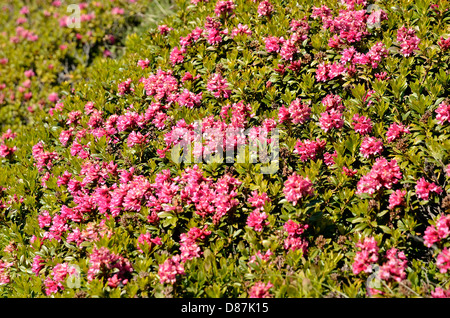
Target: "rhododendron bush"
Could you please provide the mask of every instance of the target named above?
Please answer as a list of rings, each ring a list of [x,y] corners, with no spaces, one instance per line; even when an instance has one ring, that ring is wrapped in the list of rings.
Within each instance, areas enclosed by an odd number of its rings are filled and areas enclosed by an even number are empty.
[[[74,61],[72,77],[88,75],[68,81],[52,79],[59,72],[48,72],[50,62],[58,69],[78,50],[97,29],[91,24],[103,14],[128,31],[119,2],[83,4],[84,16],[76,40],[54,51],[56,61],[35,58],[40,48],[28,42],[39,41],[40,32],[34,32],[23,6],[5,7],[3,19],[10,24],[0,38],[5,49],[0,52],[0,102],[4,124],[0,140],[0,294],[5,297],[450,297],[450,184],[450,105],[449,92],[450,16],[449,1],[375,1],[353,0],[329,1],[233,0],[177,1],[177,11],[141,32],[130,31],[123,41],[123,56],[114,55],[98,42],[98,57],[79,67]],[[59,16],[58,25],[66,23],[54,3],[43,16]],[[143,8],[144,1],[123,1],[125,8]],[[11,54],[17,45],[24,45],[22,57]]]

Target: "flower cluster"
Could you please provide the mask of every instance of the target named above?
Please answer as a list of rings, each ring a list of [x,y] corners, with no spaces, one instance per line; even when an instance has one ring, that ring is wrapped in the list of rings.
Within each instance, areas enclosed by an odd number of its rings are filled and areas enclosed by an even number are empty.
[[[281,124],[286,122],[296,124],[302,124],[306,122],[310,118],[311,110],[310,106],[305,103],[302,103],[301,99],[297,98],[291,102],[288,108],[283,106],[279,108],[279,112],[278,117]]]
[[[444,239],[447,238],[450,233],[450,217],[446,215],[441,215],[436,219],[435,225],[431,225],[427,227],[424,233],[423,237],[425,246],[430,247],[434,244],[439,242]]]
[[[390,161],[383,157],[381,157],[376,159],[376,161],[373,166],[369,173],[365,175],[358,181],[357,185],[357,189],[356,193],[359,194],[367,193],[368,194],[373,194],[382,188],[391,189],[392,185],[397,183],[402,178],[402,174],[396,160],[394,159]]]
[[[129,260],[117,254],[113,253],[106,247],[99,247],[101,248],[94,247],[90,254],[89,263],[90,264],[87,276],[88,281],[102,277],[106,279],[108,286],[112,287],[116,287],[120,284],[126,285],[128,281],[127,275],[133,271],[133,268]]]
[[[308,178],[304,178],[296,173],[290,175],[284,184],[283,192],[287,201],[291,202],[295,206],[300,199],[313,195],[314,191],[312,182]]]
[[[422,177],[417,181],[416,186],[415,188],[417,197],[423,200],[429,200],[430,191],[435,193],[440,194],[444,191],[443,190],[440,186],[436,185],[435,183],[426,181],[424,177]]]
[[[372,265],[377,262],[379,258],[379,253],[378,255],[379,248],[376,241],[374,237],[367,237],[363,239],[365,240],[361,240],[356,244],[356,248],[359,248],[359,250],[356,254],[352,266],[353,273],[356,275],[362,272],[368,273],[372,272]]]
[[[405,57],[410,56],[413,52],[419,50],[418,46],[421,40],[415,35],[416,31],[412,28],[408,28],[404,26],[403,26],[397,30],[397,40],[399,43],[401,48],[401,52]]]
[[[307,230],[309,226],[308,224],[303,224],[296,222],[292,220],[288,220],[283,226],[288,236],[284,241],[284,246],[285,250],[301,250],[305,255],[308,247],[308,241],[301,237],[305,230]]]

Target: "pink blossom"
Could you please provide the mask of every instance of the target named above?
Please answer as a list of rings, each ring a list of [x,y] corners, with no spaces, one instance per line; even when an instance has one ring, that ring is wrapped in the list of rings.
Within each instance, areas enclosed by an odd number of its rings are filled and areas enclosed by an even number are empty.
[[[240,23],[236,26],[238,27],[233,28],[231,35],[233,38],[239,34],[252,35],[252,31],[250,29],[248,25],[244,25]]]
[[[379,248],[377,245],[377,243],[373,237],[367,237],[363,239],[365,240],[361,240],[356,244],[356,248],[360,248],[359,249],[354,258],[354,261],[352,265],[353,273],[356,275],[361,272],[370,273],[372,270],[372,265],[378,261],[378,252]]]
[[[32,272],[37,276],[39,276],[40,271],[44,268],[44,264],[42,263],[45,263],[44,259],[42,259],[42,257],[38,255],[36,255],[33,259],[32,268]]]
[[[12,262],[6,262],[0,259],[0,286],[5,284],[9,284],[10,282],[10,276],[7,270],[8,268],[13,266],[15,264]]]
[[[270,250],[270,249],[265,252],[267,253],[262,254],[260,250],[254,255],[251,256],[249,262],[249,264],[257,263],[258,259],[262,261],[262,262],[266,262],[270,260],[270,258],[273,254]]]
[[[450,37],[446,39],[445,39],[441,36],[439,41],[438,44],[440,46],[441,50],[445,52],[446,51],[450,49]]]
[[[424,233],[424,246],[431,247],[435,243],[439,242],[444,239],[448,237],[450,233],[450,216],[446,215],[440,215],[437,219],[435,225],[431,225],[427,227]]]
[[[339,112],[333,109],[332,110],[321,113],[321,117],[319,119],[319,125],[320,127],[324,132],[328,132],[332,129],[338,129],[342,128],[344,124],[344,120],[342,117],[342,113]]]
[[[324,162],[327,166],[331,166],[331,165],[335,164],[335,162],[334,158],[337,158],[338,154],[337,155],[337,151],[332,152],[334,153],[328,152],[324,153]]]
[[[264,0],[260,2],[258,6],[257,12],[259,17],[266,16],[270,16],[273,12],[273,6],[269,1],[265,0]]]
[[[431,292],[431,296],[434,298],[450,298],[450,289],[445,290],[439,287],[437,287]]]
[[[387,260],[384,264],[380,266],[379,273],[379,277],[384,280],[394,280],[400,282],[405,279],[407,275],[405,271],[407,266],[407,260],[405,255],[401,250],[400,252],[395,248],[390,248],[386,253]]]
[[[176,78],[172,74],[172,70],[164,71],[158,68],[156,74],[152,74],[147,78],[142,79],[143,84],[146,91],[146,94],[150,96],[154,96],[157,101],[164,99],[170,99],[177,90],[178,88],[178,82]]]
[[[247,225],[255,230],[255,231],[260,232],[263,230],[263,227],[269,225],[269,221],[265,221],[268,217],[268,216],[265,212],[261,212],[258,210],[254,210],[256,211],[251,212],[247,219]]]
[[[172,64],[172,66],[183,63],[184,59],[184,55],[182,54],[186,53],[186,51],[183,47],[181,50],[177,47],[175,47],[171,50],[170,55],[170,60]]]
[[[436,265],[439,269],[441,274],[442,273],[447,273],[447,272],[450,268],[450,250],[447,249],[447,247],[444,247],[444,248],[441,252],[437,257]]]
[[[358,115],[360,114],[355,114],[352,119],[353,121],[353,126],[356,132],[357,132],[363,135],[370,133],[372,130],[372,122],[370,118],[363,116]]]
[[[281,57],[285,60],[289,61],[293,61],[294,57],[294,56],[298,51],[296,44],[296,42],[291,39],[287,39],[289,40],[284,41],[281,47],[280,52]]]
[[[349,177],[351,177],[355,175],[356,173],[357,175],[357,171],[355,168],[354,170],[345,166],[343,167],[343,171],[342,173]]]
[[[269,282],[266,285],[262,282],[257,282],[250,288],[249,293],[249,298],[269,298],[272,296],[269,292],[270,288],[272,288],[273,284]]]
[[[416,31],[413,28],[409,28],[409,29],[404,26],[403,26],[397,30],[397,40],[400,44],[401,49],[401,53],[406,57],[410,56],[413,52],[419,50],[418,45],[421,41],[415,34]]]
[[[180,263],[181,259],[180,255],[176,255],[171,258],[167,259],[164,263],[159,265],[158,275],[159,275],[161,284],[167,283],[174,284],[176,281],[177,275],[184,275],[185,273],[184,267],[182,263]]]
[[[145,60],[140,59],[137,63],[137,65],[141,67],[143,69],[145,69],[149,67],[150,63],[150,62],[147,57]]]
[[[162,241],[159,237],[151,238],[151,234],[150,233],[146,233],[140,235],[137,242],[137,246],[138,250],[142,253],[144,253],[144,250],[148,251],[152,251],[152,250],[155,245],[162,245]]]
[[[166,25],[160,25],[159,24],[158,29],[161,35],[167,35],[171,30],[172,32],[173,28],[169,27]]]
[[[360,153],[361,153],[363,157],[368,158],[373,155],[380,154],[382,153],[383,149],[383,142],[382,140],[375,137],[370,136],[366,136],[363,140],[360,147]]]
[[[402,124],[392,123],[389,127],[387,132],[386,134],[387,140],[388,142],[392,142],[399,139],[400,138],[405,134],[409,134],[410,133],[409,128],[405,126]]]
[[[438,122],[438,123],[442,125],[446,122],[450,121],[450,103],[449,103],[444,102],[440,103],[438,107],[435,111],[437,114],[436,119]]]
[[[429,200],[429,196],[430,192],[434,192],[438,194],[441,194],[443,190],[441,187],[432,182],[431,183],[426,181],[424,177],[423,177],[418,180],[415,188],[416,190],[416,194],[420,199],[425,200]]]
[[[123,82],[119,83],[118,86],[118,95],[123,95],[125,94],[134,92],[134,88],[131,87],[132,80],[130,79],[132,78],[129,78]]]
[[[214,73],[209,79],[207,83],[207,90],[211,92],[217,98],[227,98],[231,95],[231,90],[227,88],[229,87],[228,83],[225,78],[223,78],[221,74],[217,73]]]
[[[142,135],[138,130],[137,134],[135,131],[133,131],[128,135],[127,142],[127,146],[130,148],[134,147],[135,145],[142,144],[147,142],[147,135]]]
[[[294,173],[285,181],[284,186],[283,192],[287,201],[291,202],[295,206],[299,200],[309,195],[313,195],[314,191],[311,181],[307,178],[302,177],[296,173]]]
[[[107,278],[107,281],[115,275],[114,280],[118,279],[122,284],[126,284],[129,280],[125,277],[133,270],[131,263],[125,258],[115,253],[111,253],[109,249],[105,247],[99,247],[101,248],[94,247],[92,251],[89,256],[89,267],[87,275],[87,280],[90,281],[98,277],[102,277]]]
[[[345,108],[343,104],[342,103],[342,98],[338,95],[331,94],[327,94],[322,100],[321,103],[326,107],[326,111],[334,110],[340,112],[344,111]]]
[[[59,100],[58,94],[55,92],[53,92],[49,94],[48,99],[51,102],[55,102]]]
[[[255,190],[251,192],[251,196],[248,198],[248,202],[252,204],[250,205],[255,208],[257,210],[262,211],[264,206],[266,203],[271,201],[266,192],[259,194],[257,190]]]
[[[391,194],[389,198],[389,204],[388,209],[392,210],[403,205],[405,203],[404,198],[406,194],[406,191],[404,190],[397,190]]]
[[[216,4],[214,11],[215,13],[218,17],[232,15],[234,10],[236,6],[232,0],[219,0]]]
[[[200,105],[202,97],[202,92],[201,92],[197,94],[194,93],[189,91],[188,89],[184,89],[179,95],[177,99],[178,104],[180,105],[191,109],[195,107]]]
[[[376,161],[372,167],[371,171],[360,179],[357,184],[357,189],[356,194],[363,194],[361,193],[373,194],[377,191],[384,187],[385,188],[390,189],[392,185],[397,183],[402,178],[402,174],[399,168],[395,159],[389,161],[382,157],[376,159]]]
[[[268,53],[275,52],[280,52],[281,46],[284,42],[284,39],[273,36],[269,36],[264,39],[265,43],[265,48]]]
[[[306,161],[310,159],[315,160],[317,155],[323,150],[326,144],[326,140],[321,140],[317,139],[316,141],[307,140],[301,141],[299,140],[294,147],[294,153],[296,153],[300,155],[300,160],[302,161]]]

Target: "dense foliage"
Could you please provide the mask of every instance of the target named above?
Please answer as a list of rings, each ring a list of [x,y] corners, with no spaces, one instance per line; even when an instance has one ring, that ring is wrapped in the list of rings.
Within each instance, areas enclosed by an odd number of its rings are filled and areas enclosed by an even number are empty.
[[[81,21],[81,30],[55,27],[62,20],[41,18],[19,30],[15,19],[28,17],[20,5],[2,10],[0,19],[9,23],[1,38],[0,91],[1,116],[5,123],[1,140],[0,293],[8,297],[449,297],[450,240],[449,154],[450,117],[449,82],[450,35],[448,1],[371,1],[359,0],[323,1],[313,4],[308,1],[250,0],[206,1],[178,1],[178,11],[144,34],[132,33],[124,40],[125,51],[121,58],[83,58],[86,43],[103,55],[115,25],[122,35],[129,22],[113,13],[117,3],[104,1],[87,5],[109,27],[94,26],[96,19]],[[251,163],[249,151],[244,160],[210,160],[218,144],[228,150],[267,144],[270,151]],[[35,22],[55,41],[28,42]],[[190,161],[175,161],[173,154],[191,144]],[[89,76],[86,80],[65,81],[63,67],[70,58],[70,77]],[[48,17],[65,11],[54,4],[48,8]],[[143,10],[144,4],[126,3],[127,10]],[[227,132],[247,130],[247,134],[229,138]],[[70,37],[79,32],[81,40]]]

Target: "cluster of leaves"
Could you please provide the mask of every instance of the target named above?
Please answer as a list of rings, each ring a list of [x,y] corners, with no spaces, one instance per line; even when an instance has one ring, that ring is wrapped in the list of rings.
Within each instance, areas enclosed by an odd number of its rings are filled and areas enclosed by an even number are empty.
[[[88,70],[89,80],[77,84],[60,100],[45,106],[34,115],[33,124],[4,132],[1,143],[16,150],[3,158],[0,170],[1,199],[0,230],[0,291],[4,297],[237,297],[262,296],[285,297],[425,297],[449,295],[447,236],[445,230],[429,247],[424,236],[450,208],[448,179],[449,119],[436,119],[436,109],[450,103],[445,99],[449,88],[449,51],[444,42],[448,37],[450,13],[447,0],[435,1],[327,1],[313,6],[309,1],[234,1],[178,1],[178,11],[144,35],[131,34],[125,40],[126,53],[119,59],[96,59]],[[200,122],[214,122],[216,128],[238,120],[246,130],[274,123],[279,130],[279,168],[275,173],[261,174],[262,163],[220,162],[179,162],[171,159],[169,138],[175,129]],[[327,20],[344,16],[346,11],[364,12],[362,39],[354,40],[326,24],[317,11],[323,5],[328,9]],[[392,182],[368,192],[360,191],[361,182],[383,158],[399,167],[400,175]],[[380,41],[387,51],[375,65],[360,62],[342,63],[344,52],[351,48],[364,55]],[[56,52],[52,61],[33,59],[37,71],[53,63],[60,71],[69,56],[81,58],[83,43],[69,43],[70,53]],[[360,150],[367,136],[355,129],[355,114],[371,119],[369,134],[382,144],[372,152]],[[322,100],[331,94],[341,97],[340,123],[326,129],[327,108]],[[277,36],[280,46],[297,32],[306,38],[295,42],[292,56],[268,48],[266,39]],[[420,41],[408,55],[397,35],[400,28],[412,29]],[[310,114],[297,123],[281,115],[299,101],[310,109]],[[56,73],[52,73],[33,103],[55,90],[62,96]],[[343,64],[347,69],[324,80],[318,74],[325,64]],[[299,141],[325,141],[305,159],[300,155]],[[214,74],[220,74],[229,93],[215,95],[209,84]],[[393,123],[404,125],[409,131],[393,141],[386,134]],[[201,97],[191,109],[179,97],[184,90]],[[13,87],[24,78],[10,76],[2,64],[0,78]],[[407,262],[402,263],[383,258],[394,248],[404,254]],[[50,57],[46,54],[36,55],[33,50],[25,48],[17,63],[30,66],[24,55]],[[313,189],[293,199],[302,181],[309,180]],[[366,21],[372,11],[386,14],[373,26]],[[386,268],[393,262],[391,276],[379,275],[376,268]],[[430,184],[426,197],[418,185],[423,177]],[[395,206],[389,200],[396,191],[405,191]],[[165,93],[159,96],[148,87],[163,72],[155,89]],[[365,243],[373,237],[376,246],[364,255]],[[203,232],[202,239],[185,239],[194,231]],[[183,45],[195,30],[204,34]],[[307,22],[293,32],[292,21]],[[255,196],[266,196],[261,205],[254,205]],[[95,42],[102,51],[104,32]],[[382,178],[388,178],[393,170],[381,170]],[[361,271],[354,270],[357,262],[367,267]],[[6,100],[7,107],[24,107]],[[250,106],[241,113],[240,103]],[[6,54],[13,49],[5,42]],[[252,32],[233,32],[235,28]],[[82,23],[86,31],[93,27]],[[450,225],[438,226],[448,230]]]

